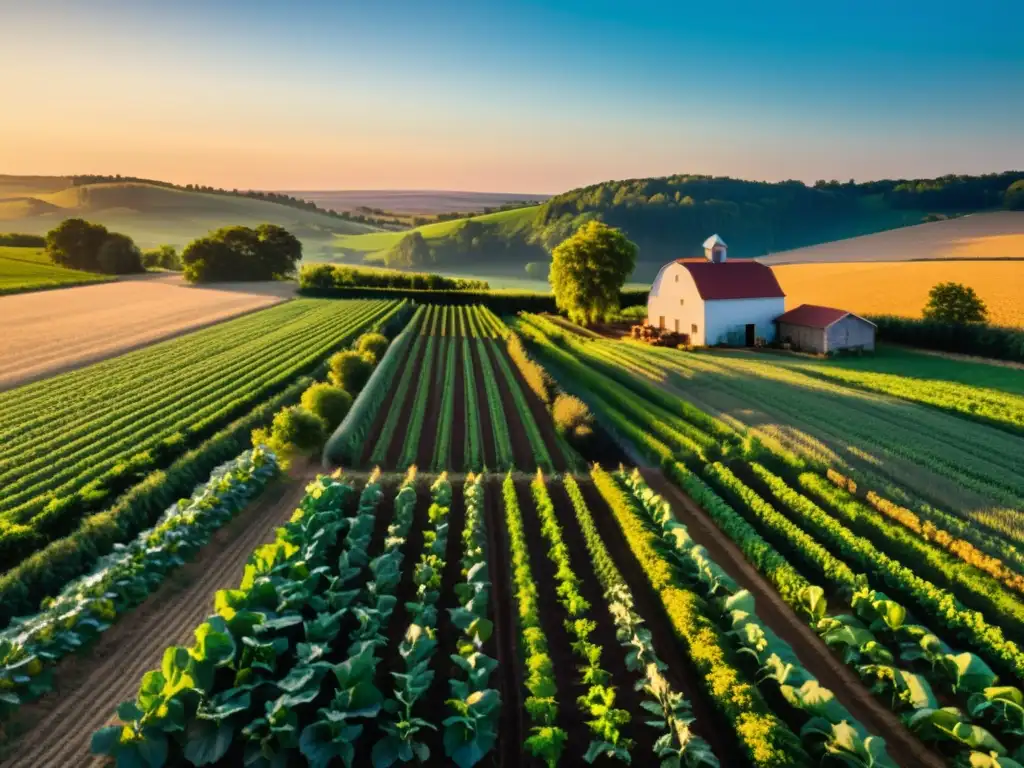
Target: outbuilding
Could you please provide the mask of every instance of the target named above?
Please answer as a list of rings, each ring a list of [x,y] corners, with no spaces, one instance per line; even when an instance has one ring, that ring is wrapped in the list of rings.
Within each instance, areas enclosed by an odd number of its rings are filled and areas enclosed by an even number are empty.
[[[855,350],[874,351],[876,327],[872,322],[845,310],[815,305],[804,304],[781,315],[776,320],[779,341],[790,343],[795,350],[823,354],[828,354],[844,350]]]
[[[693,346],[724,344],[735,346],[752,346],[774,340],[776,329],[774,321],[785,309],[785,296],[770,266],[750,260],[728,260],[726,243],[717,235],[712,235],[703,243],[705,258],[680,258],[662,267],[652,285],[648,301],[648,323],[660,329],[685,335]]]

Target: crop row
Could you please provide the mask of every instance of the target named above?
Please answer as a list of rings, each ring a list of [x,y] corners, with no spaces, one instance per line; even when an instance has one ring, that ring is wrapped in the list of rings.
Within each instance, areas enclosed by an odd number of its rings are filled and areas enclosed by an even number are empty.
[[[492,437],[494,444],[497,469],[507,469],[515,465],[508,422],[505,413],[498,383],[487,347],[487,342],[478,339],[474,342],[480,366],[490,418]]]
[[[264,489],[277,472],[275,455],[257,447],[214,470],[206,484],[190,497],[168,508],[156,526],[141,533],[135,540],[102,559],[94,571],[71,582],[38,613],[15,621],[0,637],[0,716],[6,716],[17,707],[51,689],[51,667],[61,659],[89,645],[125,613],[140,604],[172,573],[207,543],[212,535]]]
[[[422,364],[419,369],[417,385],[407,421],[404,425],[406,431],[398,464],[400,468],[407,468],[415,462],[419,446],[424,421],[428,409],[435,406],[429,400],[434,376],[435,350],[439,344],[443,344],[444,340],[431,334],[427,337]]]
[[[739,508],[761,526],[767,526],[824,579],[854,604],[873,627],[882,602],[898,614],[907,612],[883,596],[857,589],[858,582],[844,559],[874,575],[881,563],[887,575],[883,582],[890,587],[901,585],[901,593],[943,624],[942,629],[952,637],[964,632],[974,648],[1019,678],[1016,646],[1003,638],[999,629],[985,622],[983,615],[967,610],[953,598],[861,539],[755,462],[749,462],[750,470],[772,485],[773,494],[795,523],[776,511],[721,464],[703,465],[704,457],[695,454],[691,446],[671,438],[653,422],[644,423],[643,404],[630,409],[628,401],[617,400],[614,409],[601,400],[601,416],[620,409],[627,413],[613,415],[612,426],[671,469],[673,475],[761,570],[772,579],[781,594],[801,615],[810,615],[829,644],[844,648],[845,659],[863,676],[882,675],[876,687],[892,694],[894,706],[914,709],[914,727],[935,739],[942,735],[935,727],[936,717],[948,725],[954,714],[947,712],[938,713],[934,698],[924,678],[891,665],[901,641],[913,646],[903,658],[944,689],[961,693],[969,712],[980,711],[966,699],[992,687],[995,678],[982,659],[969,653],[956,653],[936,638],[920,646],[922,635],[935,638],[925,629],[887,627],[889,636],[866,635],[867,626],[836,624],[825,616],[823,594],[811,591],[809,583],[737,515],[683,466],[672,462],[675,450],[736,501]],[[915,562],[948,558],[946,552],[927,550],[924,542],[908,540],[906,530],[884,521],[877,511],[856,501],[817,475],[805,472],[795,477],[827,501],[832,514],[850,522],[860,519],[888,547],[900,546],[916,555]],[[973,737],[963,740],[966,747],[1006,752],[984,729],[973,725]],[[984,596],[982,575],[969,573],[955,584],[974,588],[978,597]],[[1003,728],[996,717],[989,725],[1014,739],[1015,727]],[[661,441],[632,423],[638,422],[665,439]],[[727,453],[738,444],[734,441],[722,445],[719,451]],[[816,537],[822,535],[828,551],[818,543]],[[776,463],[787,467],[792,457]],[[965,722],[964,716],[957,712],[956,722]]]
[[[439,376],[443,370],[442,391],[442,398],[435,442],[435,448],[432,468],[436,471],[441,471],[452,464],[451,449],[453,423],[455,416],[455,405],[456,379],[458,372],[456,362],[458,350],[457,342],[451,339],[443,340],[443,352],[438,355],[443,355],[444,361],[443,369],[439,370]]]
[[[389,310],[389,305],[346,304],[330,308],[330,313],[315,305],[295,323],[289,324],[284,339],[274,331],[244,343],[237,349],[221,350],[188,370],[164,370],[165,379],[149,389],[125,389],[116,410],[102,417],[87,410],[75,412],[75,425],[57,431],[60,437],[79,431],[82,438],[46,448],[46,454],[38,459],[29,458],[32,448],[26,447],[25,464],[15,471],[19,479],[7,485],[0,507],[0,567],[8,569],[48,542],[70,533],[83,517],[108,505],[152,471],[165,467],[233,419],[292,384],[298,373],[313,369],[333,349]],[[193,379],[211,380],[210,393],[205,399],[191,389]],[[151,403],[158,403],[164,414],[153,423],[146,415]],[[87,369],[67,375],[75,382]],[[16,464],[20,461],[16,450],[7,461]],[[305,327],[306,321],[322,325]],[[53,396],[63,397],[62,388]]]

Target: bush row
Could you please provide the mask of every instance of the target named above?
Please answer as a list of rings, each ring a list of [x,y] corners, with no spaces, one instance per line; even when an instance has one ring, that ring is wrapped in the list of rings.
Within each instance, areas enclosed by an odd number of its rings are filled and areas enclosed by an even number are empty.
[[[871,320],[877,325],[878,340],[943,351],[988,357],[1005,360],[1024,362],[1024,333],[1022,329],[973,324],[967,325],[892,316],[871,316]]]

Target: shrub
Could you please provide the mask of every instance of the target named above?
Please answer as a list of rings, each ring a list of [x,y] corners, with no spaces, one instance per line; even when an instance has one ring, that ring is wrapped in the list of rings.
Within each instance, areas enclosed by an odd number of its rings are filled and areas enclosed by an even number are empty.
[[[351,408],[353,397],[343,389],[324,383],[318,383],[311,386],[303,393],[300,404],[302,408],[324,420],[328,428],[332,428],[340,424]]]
[[[987,319],[987,309],[985,304],[972,287],[953,282],[945,282],[934,285],[929,294],[929,300],[923,312],[924,319],[957,324],[984,323]]]
[[[280,445],[284,448],[292,447],[304,452],[316,451],[326,439],[326,424],[322,418],[300,406],[292,406],[282,410],[275,415],[271,428],[271,441]]]
[[[552,414],[556,430],[565,438],[576,444],[583,443],[590,439],[593,434],[593,417],[587,405],[577,397],[563,393],[557,396],[552,407]]]
[[[332,383],[353,395],[358,394],[366,383],[372,371],[373,364],[362,352],[350,350],[337,353],[330,358],[329,365],[329,377]]]
[[[105,239],[98,252],[97,261],[100,271],[109,274],[127,274],[143,272],[143,268],[141,252],[129,236],[119,233],[110,233]]]
[[[373,362],[376,363],[381,359],[389,344],[387,337],[379,333],[366,333],[359,338],[354,346],[355,350],[362,354],[372,356]]]
[[[142,262],[144,267],[149,268],[160,268],[179,271],[182,269],[182,265],[181,260],[175,248],[170,245],[162,245],[156,248],[144,251],[142,254]]]

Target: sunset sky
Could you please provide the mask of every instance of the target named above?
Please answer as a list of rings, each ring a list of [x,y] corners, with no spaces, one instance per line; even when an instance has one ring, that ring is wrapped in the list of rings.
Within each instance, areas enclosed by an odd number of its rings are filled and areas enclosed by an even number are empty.
[[[986,172],[1024,167],[1024,1],[870,0],[711,2],[587,2],[390,2],[211,0],[203,2],[0,0],[0,174],[113,173],[229,187],[275,189],[443,189],[552,193],[601,180],[689,172],[759,179],[876,178]]]

